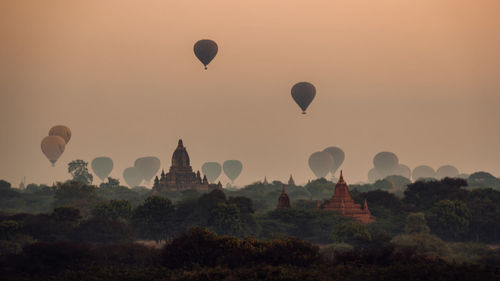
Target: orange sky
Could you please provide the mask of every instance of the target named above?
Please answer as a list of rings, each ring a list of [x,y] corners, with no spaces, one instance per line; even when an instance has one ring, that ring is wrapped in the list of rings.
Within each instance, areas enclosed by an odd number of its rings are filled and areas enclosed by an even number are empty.
[[[115,168],[110,176],[121,178],[122,171],[138,157],[150,155],[158,156],[167,170],[178,138],[183,138],[196,170],[206,161],[242,160],[245,169],[236,183],[241,185],[264,178],[286,180],[291,172],[300,184],[314,177],[306,162],[310,154],[331,145],[342,147],[347,155],[343,167],[347,182],[365,181],[375,153],[386,150],[396,152],[401,162],[411,167],[426,164],[436,168],[445,164],[455,165],[462,173],[484,170],[500,176],[500,2],[495,0],[347,1],[78,1],[35,1],[8,0],[0,2],[0,177],[16,185],[25,175],[28,182],[47,183],[68,178],[66,164],[75,158],[90,161],[99,155],[114,158]],[[63,124],[72,128],[73,137],[54,169],[40,150],[40,142],[52,125]],[[298,81],[310,81],[317,87],[317,96],[304,117],[290,96],[290,88]],[[211,38],[219,44],[219,53],[205,72],[192,51],[193,44],[201,38]]]

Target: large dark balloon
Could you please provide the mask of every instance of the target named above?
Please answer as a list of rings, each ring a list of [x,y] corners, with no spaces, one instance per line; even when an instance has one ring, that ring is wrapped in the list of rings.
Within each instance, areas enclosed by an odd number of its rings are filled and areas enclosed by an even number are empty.
[[[156,157],[151,156],[149,157],[142,157],[135,160],[134,166],[141,175],[143,179],[147,182],[149,182],[156,174],[159,170],[161,165],[160,159]]]
[[[447,178],[445,177],[453,178],[458,177],[459,173],[458,169],[456,167],[449,165],[445,165],[437,169],[437,177],[438,179]]]
[[[310,104],[313,100],[316,94],[316,88],[311,83],[305,82],[299,82],[293,86],[291,90],[291,94],[294,100],[302,110],[302,114],[306,114],[306,110]]]
[[[345,154],[343,150],[337,147],[329,147],[325,149],[324,150],[324,151],[330,153],[330,154],[333,158],[334,162],[333,166],[330,172],[331,172],[332,176],[333,176],[338,169],[342,164],[345,158]]]
[[[126,168],[123,172],[123,177],[128,186],[132,188],[138,186],[142,182],[143,178],[140,172],[134,167],[128,167],[130,168]]]
[[[52,164],[53,167],[55,163],[62,154],[64,152],[66,143],[64,139],[58,136],[47,136],[42,140],[41,145],[41,149],[44,154]]]
[[[422,165],[413,169],[412,176],[413,180],[416,181],[423,178],[423,179],[430,178],[434,178],[436,177],[436,173],[434,169],[432,167],[424,165]]]
[[[407,166],[403,164],[399,164],[395,169],[393,172],[393,175],[398,175],[404,177],[408,179],[411,179],[411,169]]]
[[[67,126],[61,125],[56,125],[58,126],[53,126],[49,131],[49,136],[58,136],[64,139],[66,144],[68,143],[71,138],[71,131]]]
[[[207,177],[207,179],[210,183],[214,183],[219,176],[220,176],[222,169],[221,165],[219,163],[215,162],[207,162],[203,164],[201,169],[202,169],[203,174]]]
[[[98,157],[94,159],[93,159],[91,163],[91,165],[92,169],[97,176],[98,177],[103,181],[108,177],[111,172],[113,168],[113,162],[111,158],[107,157]]]
[[[194,46],[194,52],[197,58],[202,62],[205,67],[205,69],[207,69],[207,65],[211,62],[216,55],[218,51],[218,47],[216,43],[216,42],[213,41],[208,39],[204,39],[197,41]]]
[[[223,170],[227,177],[231,179],[232,182],[239,176],[241,172],[243,167],[242,164],[239,160],[228,160],[223,163]]]
[[[368,181],[371,183],[375,182],[384,178],[382,176],[375,168],[373,168],[369,170],[368,175]]]
[[[398,165],[399,163],[398,157],[395,154],[391,152],[381,152],[374,156],[373,162],[375,169],[384,177],[391,175],[394,171]]]
[[[323,151],[319,152],[312,153],[308,161],[310,168],[316,176],[318,178],[324,178],[331,171],[334,164],[334,160],[330,153]]]

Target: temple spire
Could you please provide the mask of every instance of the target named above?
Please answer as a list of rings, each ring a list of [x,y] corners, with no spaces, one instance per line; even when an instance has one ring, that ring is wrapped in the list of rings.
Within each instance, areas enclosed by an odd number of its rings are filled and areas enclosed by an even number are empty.
[[[282,186],[282,194],[286,194],[286,191],[284,183]]]
[[[178,142],[178,147],[183,147],[183,143],[182,139],[179,139]]]

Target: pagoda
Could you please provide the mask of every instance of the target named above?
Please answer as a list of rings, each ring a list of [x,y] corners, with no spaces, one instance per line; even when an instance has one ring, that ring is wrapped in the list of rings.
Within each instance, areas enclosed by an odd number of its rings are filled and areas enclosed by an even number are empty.
[[[290,173],[290,177],[288,181],[288,186],[295,186],[295,183],[293,178],[291,174]]]
[[[286,193],[285,186],[283,183],[282,188],[282,192],[278,200],[278,204],[277,209],[289,209],[290,207],[290,200],[287,194]]]
[[[343,179],[342,170],[340,173],[340,177],[335,187],[334,194],[331,199],[326,202],[322,207],[318,200],[318,209],[329,211],[334,211],[344,216],[352,217],[365,224],[371,223],[376,221],[376,218],[370,213],[366,199],[365,200],[363,206],[359,204],[355,203],[350,194],[347,184]]]
[[[156,176],[154,182],[153,189],[153,193],[158,194],[158,192],[169,191],[197,190],[202,191],[207,191],[222,187],[221,183],[215,184],[210,184],[205,176],[202,178],[198,170],[195,174],[190,164],[190,159],[186,149],[183,145],[182,139],[179,139],[177,147],[172,156],[172,163],[168,173],[166,173],[162,170],[160,177]]]

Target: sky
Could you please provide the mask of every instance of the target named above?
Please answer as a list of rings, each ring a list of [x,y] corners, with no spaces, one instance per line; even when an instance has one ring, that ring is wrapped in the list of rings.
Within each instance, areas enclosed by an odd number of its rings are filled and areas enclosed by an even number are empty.
[[[396,0],[296,1],[215,1],[92,0],[80,1],[48,0],[44,1],[6,0],[0,3],[0,177],[17,186],[24,176],[27,182],[50,184],[68,179],[67,164],[74,159],[90,160],[99,156],[110,156],[115,164],[111,176],[122,180],[122,172],[141,156],[158,156],[167,171],[178,139],[183,139],[195,171],[206,161],[242,160],[244,168],[235,184],[240,186],[263,179],[287,181],[291,173],[298,184],[314,178],[307,164],[308,156],[329,146],[341,147],[347,156],[341,168],[348,183],[365,182],[375,153],[392,150],[410,168],[426,164],[436,169],[445,164],[455,165],[463,174],[483,170],[500,177],[500,2],[495,0],[431,0],[409,1]],[[60,124],[70,127],[74,135],[54,168],[41,152],[40,143],[52,126]],[[300,81],[307,81],[316,85],[317,93],[305,116],[301,114],[290,93],[291,86]],[[219,51],[206,72],[193,53],[193,45],[199,38],[217,41]],[[223,183],[229,182],[226,176],[220,176]]]

